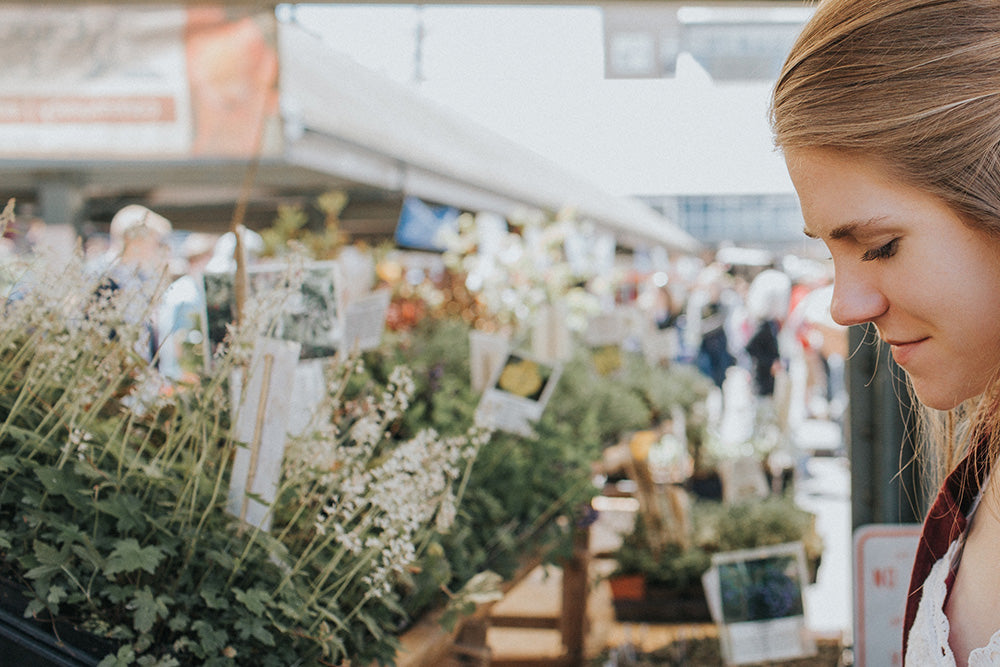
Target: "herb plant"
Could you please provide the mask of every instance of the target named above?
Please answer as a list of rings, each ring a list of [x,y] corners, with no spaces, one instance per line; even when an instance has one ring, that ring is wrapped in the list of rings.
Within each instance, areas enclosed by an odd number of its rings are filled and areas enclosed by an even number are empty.
[[[245,361],[256,336],[267,328],[268,308],[249,309],[246,322],[230,330],[228,345],[213,359],[213,370],[196,385],[169,389],[135,349],[144,322],[127,319],[136,307],[121,298],[95,298],[97,283],[77,259],[39,261],[18,280],[17,298],[7,301],[0,331],[0,576],[27,594],[26,616],[67,620],[112,643],[101,665],[310,665],[393,661],[399,630],[408,620],[401,603],[411,569],[451,525],[478,451],[489,435],[472,431],[443,436],[427,428],[399,437],[397,431],[415,391],[406,368],[396,369],[364,396],[348,398],[345,388],[360,370],[357,359],[338,359],[327,367],[329,388],[310,430],[290,443],[269,533],[243,524],[225,511],[232,457],[240,444],[233,439],[229,377]]]

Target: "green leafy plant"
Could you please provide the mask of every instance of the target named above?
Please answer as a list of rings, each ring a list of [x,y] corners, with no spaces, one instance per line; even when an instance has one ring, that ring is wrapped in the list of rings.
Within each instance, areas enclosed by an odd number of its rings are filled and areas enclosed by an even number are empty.
[[[447,564],[422,564],[420,576],[446,570],[456,583],[470,579],[477,571],[488,569],[509,578],[530,559],[541,554],[552,560],[570,550],[574,523],[582,519],[581,508],[596,493],[590,479],[591,464],[599,455],[599,445],[591,434],[580,437],[592,418],[581,425],[566,414],[576,408],[572,382],[560,382],[546,411],[536,428],[537,437],[529,438],[501,432],[493,433],[488,444],[480,449],[467,484],[454,528],[439,541]],[[416,388],[414,405],[397,425],[401,435],[429,427],[446,434],[470,426],[480,396],[471,389],[469,362],[469,325],[457,318],[427,319],[414,328],[394,334],[381,351],[366,356],[366,368],[377,384],[392,365],[403,364],[412,370]],[[414,591],[428,593],[427,586],[416,586]],[[354,391],[365,393],[360,379]]]
[[[622,545],[612,554],[617,564],[613,576],[621,574],[644,574],[649,584],[685,591],[700,590],[700,577],[710,566],[712,553],[767,546],[797,541],[804,542],[807,560],[815,565],[821,556],[823,547],[822,539],[815,530],[814,515],[798,507],[789,496],[774,496],[769,498],[727,505],[720,502],[702,500],[694,502],[691,513],[690,546],[685,550],[671,542],[663,549],[657,552],[648,533],[648,523],[637,513],[632,531],[623,537]]]
[[[815,563],[822,556],[823,542],[815,526],[815,516],[797,505],[790,495],[774,495],[767,498],[728,505],[719,502],[707,501],[696,503],[694,515],[694,542],[709,552],[726,551],[768,546],[797,541],[803,541],[807,560]]]
[[[162,380],[135,350],[145,326],[125,297],[95,298],[97,280],[84,273],[78,257],[70,267],[41,261],[15,301],[8,301],[0,326],[0,574],[28,596],[25,616],[69,620],[113,644],[101,665],[339,664],[346,659],[387,664],[393,662],[399,629],[409,618],[402,604],[414,565],[452,525],[476,455],[488,435],[473,430],[442,437],[430,428],[399,434],[414,389],[405,368],[395,369],[361,396],[346,393],[352,378],[362,371],[356,359],[340,359],[327,366],[329,388],[310,430],[290,443],[269,532],[242,524],[224,510],[234,452],[243,445],[234,439],[229,384],[232,370],[244,364],[259,332],[267,330],[270,307],[248,308],[246,321],[230,330],[228,345],[216,356],[212,373],[184,391],[166,392]]]
[[[348,203],[348,195],[339,191],[330,191],[321,195],[308,207],[298,204],[289,204],[279,205],[276,218],[272,226],[261,232],[264,247],[262,255],[268,257],[287,255],[290,247],[301,249],[314,259],[334,259],[347,242],[347,235],[340,227],[340,214]],[[323,218],[322,227],[310,226],[310,210],[316,210]]]

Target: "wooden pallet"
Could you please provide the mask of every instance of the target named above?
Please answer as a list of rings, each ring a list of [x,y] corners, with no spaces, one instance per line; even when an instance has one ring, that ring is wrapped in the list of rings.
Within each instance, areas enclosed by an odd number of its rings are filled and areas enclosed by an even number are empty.
[[[504,598],[496,603],[481,605],[473,616],[464,620],[455,631],[448,632],[439,624],[440,612],[427,615],[400,637],[401,646],[395,657],[398,667],[568,667],[582,664],[587,626],[588,595],[592,589],[587,531],[582,531],[576,542],[573,557],[563,562],[560,567],[541,566],[541,558],[527,564],[514,579],[506,584]]]
[[[573,557],[559,566],[538,566],[491,609],[486,640],[492,655],[491,667],[569,667],[583,664],[593,626],[589,613],[595,580],[589,550],[589,531],[581,531],[577,537]]]

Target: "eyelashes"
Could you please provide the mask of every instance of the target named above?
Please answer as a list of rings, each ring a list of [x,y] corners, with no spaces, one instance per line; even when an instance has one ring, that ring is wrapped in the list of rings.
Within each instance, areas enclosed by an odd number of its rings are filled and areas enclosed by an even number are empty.
[[[861,259],[863,261],[874,261],[888,258],[893,256],[898,249],[899,239],[897,238],[877,248],[866,251],[862,254]]]

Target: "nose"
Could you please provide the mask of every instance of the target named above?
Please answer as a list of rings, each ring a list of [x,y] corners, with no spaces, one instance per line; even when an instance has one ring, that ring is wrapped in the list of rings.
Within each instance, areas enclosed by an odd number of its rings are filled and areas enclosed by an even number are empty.
[[[834,321],[843,326],[848,326],[873,321],[885,312],[889,305],[888,299],[875,283],[860,272],[836,271],[831,306],[831,315]]]

